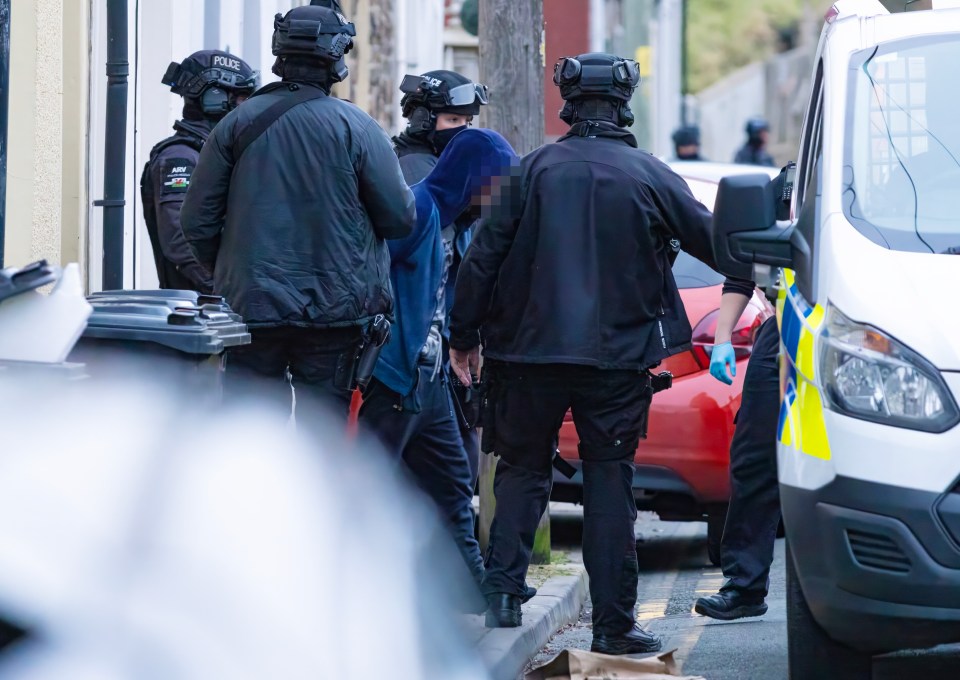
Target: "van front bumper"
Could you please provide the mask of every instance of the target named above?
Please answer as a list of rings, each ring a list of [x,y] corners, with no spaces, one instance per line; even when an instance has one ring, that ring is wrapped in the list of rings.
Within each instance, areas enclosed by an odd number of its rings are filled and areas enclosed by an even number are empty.
[[[787,534],[802,590],[815,619],[832,638],[856,649],[874,653],[960,641],[960,515],[960,487],[941,494],[838,477],[829,484],[813,491],[781,484],[781,501]]]

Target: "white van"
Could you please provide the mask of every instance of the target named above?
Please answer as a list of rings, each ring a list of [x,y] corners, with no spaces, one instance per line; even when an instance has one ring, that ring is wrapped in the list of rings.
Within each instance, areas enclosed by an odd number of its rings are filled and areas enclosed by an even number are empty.
[[[778,453],[781,500],[787,536],[788,622],[791,679],[870,678],[872,654],[960,641],[960,257],[960,92],[960,9],[937,9],[937,0],[920,0],[935,9],[891,13],[877,0],[841,0],[828,12],[820,40],[787,222],[775,222],[776,190],[763,175],[725,178],[720,185],[715,214],[717,255],[725,274],[758,276],[782,266],[780,305],[782,395]]]

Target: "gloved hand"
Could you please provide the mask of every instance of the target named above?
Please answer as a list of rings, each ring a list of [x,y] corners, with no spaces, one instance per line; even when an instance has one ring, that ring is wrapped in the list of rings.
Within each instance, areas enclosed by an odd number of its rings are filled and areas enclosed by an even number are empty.
[[[736,376],[736,357],[731,341],[726,343],[715,345],[711,353],[710,372],[713,377],[720,381],[729,385],[733,382],[731,376]]]

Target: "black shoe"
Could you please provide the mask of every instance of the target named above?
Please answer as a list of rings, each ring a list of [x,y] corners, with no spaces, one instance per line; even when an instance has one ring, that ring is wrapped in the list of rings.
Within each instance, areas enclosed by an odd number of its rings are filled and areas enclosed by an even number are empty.
[[[721,590],[717,595],[699,598],[696,602],[695,611],[700,614],[712,618],[722,620],[733,620],[741,618],[762,616],[769,608],[762,597],[748,595],[734,589]]]
[[[486,596],[489,607],[486,613],[485,624],[486,628],[509,628],[521,626],[522,619],[521,606],[521,597],[504,593],[496,593]]]
[[[528,585],[525,585],[525,591],[524,595],[520,596],[521,603],[525,603],[532,599],[537,593],[537,589]]]
[[[610,636],[594,634],[591,651],[611,655],[622,655],[655,652],[660,651],[662,647],[662,640],[659,636],[644,630],[635,623],[633,627],[627,634],[616,636]]]

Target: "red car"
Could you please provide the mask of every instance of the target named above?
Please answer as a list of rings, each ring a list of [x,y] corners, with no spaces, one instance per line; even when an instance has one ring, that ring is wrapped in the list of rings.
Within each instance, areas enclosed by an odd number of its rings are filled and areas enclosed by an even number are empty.
[[[656,511],[661,519],[671,521],[707,521],[710,560],[719,565],[719,544],[729,498],[729,447],[734,428],[733,420],[740,406],[743,381],[756,332],[762,322],[774,313],[774,309],[758,289],[737,326],[732,340],[738,360],[733,386],[722,384],[708,373],[724,276],[685,253],[681,253],[674,264],[673,271],[693,332],[693,346],[690,351],[670,357],[656,371],[668,370],[674,375],[673,388],[656,394],[650,413],[648,438],[640,443],[635,455],[636,469],[633,484],[637,508]],[[707,206],[713,206],[719,180],[726,175],[756,173],[777,174],[772,168],[697,162],[676,162],[670,166],[686,180],[695,196]],[[569,413],[560,431],[559,444],[561,457],[578,470],[571,480],[554,470],[553,501],[582,502],[582,478],[577,448],[579,439]]]

